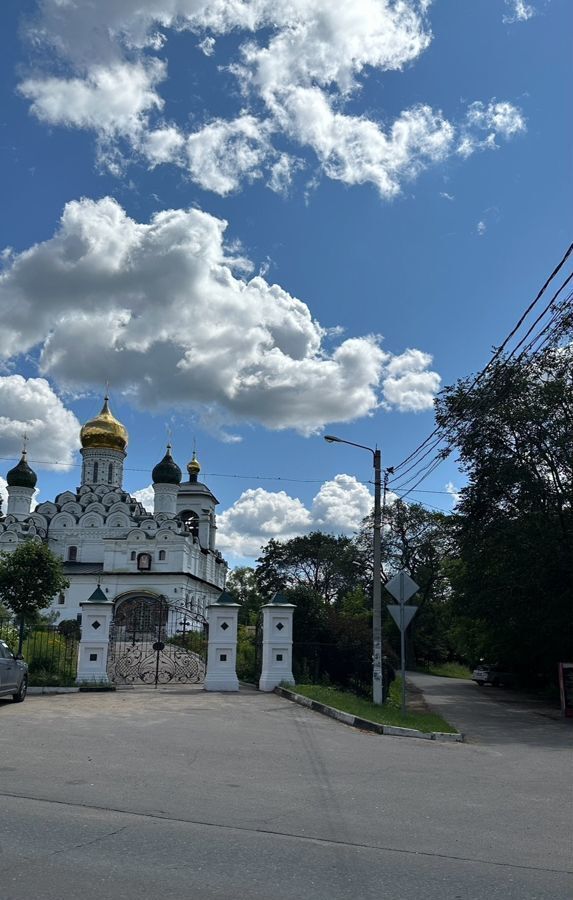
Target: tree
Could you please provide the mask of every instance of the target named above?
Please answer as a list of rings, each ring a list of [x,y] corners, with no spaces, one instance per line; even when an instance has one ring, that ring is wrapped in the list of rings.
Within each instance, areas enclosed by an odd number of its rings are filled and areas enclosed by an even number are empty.
[[[437,406],[437,419],[456,447],[469,484],[461,491],[455,534],[461,562],[451,578],[459,638],[479,649],[493,661],[502,662],[529,676],[555,673],[557,662],[568,657],[573,587],[573,347],[570,330],[566,343],[517,358],[499,358],[475,387],[468,378],[445,390]]]
[[[382,544],[382,577],[384,583],[401,570],[406,571],[420,587],[411,602],[419,607],[419,611],[406,633],[406,652],[408,664],[413,664],[416,659],[441,659],[450,655],[453,649],[448,637],[449,621],[448,611],[449,585],[446,565],[455,549],[452,534],[452,516],[427,509],[419,504],[397,500],[388,504],[385,511]],[[372,517],[367,517],[357,539],[363,550],[364,555],[371,559],[372,533]],[[392,620],[388,617],[385,626],[395,649],[399,647],[399,633]],[[387,593],[386,600],[391,600]]]
[[[0,601],[10,608],[20,621],[20,632],[18,652],[21,653],[25,622],[36,618],[40,610],[47,608],[55,595],[69,586],[69,581],[64,577],[62,560],[53,554],[45,543],[31,540],[19,545],[13,552],[0,554]]]
[[[255,576],[255,570],[250,567],[245,566],[236,568],[227,576],[226,589],[241,605],[239,612],[239,624],[244,625],[255,625],[262,605],[269,600],[261,592]]]
[[[364,567],[361,550],[351,538],[316,532],[283,542],[272,540],[263,548],[262,556],[257,560],[256,578],[261,590],[268,595],[290,588],[304,587],[309,589],[326,603],[331,603],[360,583],[364,576]]]

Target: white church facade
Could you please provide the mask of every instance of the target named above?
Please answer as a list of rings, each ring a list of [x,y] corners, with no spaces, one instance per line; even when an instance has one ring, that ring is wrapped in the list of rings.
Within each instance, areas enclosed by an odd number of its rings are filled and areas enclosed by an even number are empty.
[[[153,470],[154,510],[152,514],[123,489],[123,470],[128,438],[126,428],[113,416],[106,396],[101,412],[82,427],[80,435],[83,464],[80,485],[75,491],[69,490],[31,509],[37,478],[27,461],[25,451],[17,465],[7,473],[8,504],[4,517],[0,516],[0,551],[12,550],[22,541],[34,538],[46,541],[53,552],[62,558],[69,587],[53,599],[51,609],[60,621],[82,617],[82,603],[89,598],[97,584],[113,608],[116,619],[121,609],[147,598],[151,601],[158,598],[202,618],[224,589],[227,566],[216,546],[216,498],[208,487],[199,480],[200,466],[195,455],[187,466],[188,477],[185,481],[168,445],[166,454]]]

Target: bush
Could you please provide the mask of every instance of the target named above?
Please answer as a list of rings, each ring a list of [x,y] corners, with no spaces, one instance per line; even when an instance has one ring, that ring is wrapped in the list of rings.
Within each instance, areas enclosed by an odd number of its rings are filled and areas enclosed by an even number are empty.
[[[256,651],[254,629],[249,629],[248,626],[239,626],[238,632],[237,651],[237,675],[240,680],[251,683],[255,683],[257,679],[256,664]]]
[[[73,638],[79,641],[81,640],[81,627],[76,619],[68,619],[60,621],[57,627],[58,633],[63,636]]]

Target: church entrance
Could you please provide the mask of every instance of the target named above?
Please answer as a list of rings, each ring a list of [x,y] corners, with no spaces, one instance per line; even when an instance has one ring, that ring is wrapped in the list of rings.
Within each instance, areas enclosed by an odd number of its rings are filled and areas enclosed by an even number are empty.
[[[164,596],[135,594],[126,597],[117,604],[110,630],[107,672],[111,682],[117,684],[143,684],[152,685],[165,684],[202,683],[205,677],[207,645],[207,626],[203,617],[186,607],[171,605]]]

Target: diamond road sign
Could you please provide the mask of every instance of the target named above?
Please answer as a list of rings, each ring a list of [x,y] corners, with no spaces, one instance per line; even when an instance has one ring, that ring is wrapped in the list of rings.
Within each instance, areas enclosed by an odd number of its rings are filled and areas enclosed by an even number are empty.
[[[390,580],[385,586],[386,590],[400,603],[405,603],[415,594],[419,587],[406,572],[401,571]]]
[[[399,629],[400,625],[401,612],[403,611],[403,628],[406,630],[419,608],[415,606],[402,605],[389,605],[387,608]]]

